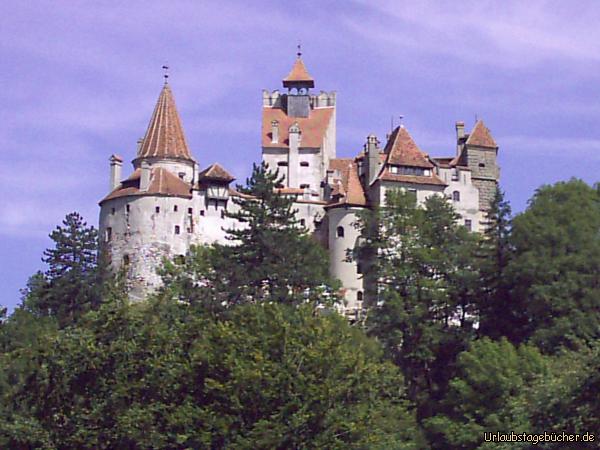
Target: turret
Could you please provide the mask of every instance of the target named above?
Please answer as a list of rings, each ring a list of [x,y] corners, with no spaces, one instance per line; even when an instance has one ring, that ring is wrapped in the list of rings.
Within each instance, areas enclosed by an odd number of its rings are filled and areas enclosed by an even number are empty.
[[[289,74],[283,81],[283,86],[288,88],[287,101],[287,115],[291,117],[298,117],[305,118],[309,116],[310,110],[310,94],[309,90],[314,87],[314,80],[308,72],[301,58],[301,52],[298,51],[296,60]]]

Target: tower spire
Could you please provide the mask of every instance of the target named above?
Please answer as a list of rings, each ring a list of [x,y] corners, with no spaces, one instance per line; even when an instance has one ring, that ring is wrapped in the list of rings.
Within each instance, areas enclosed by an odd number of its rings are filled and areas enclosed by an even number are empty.
[[[189,160],[194,160],[188,147],[181,122],[181,121],[170,86],[166,81],[167,77],[165,75],[165,82],[160,94],[146,133],[138,150],[137,158],[146,158],[150,157]]]

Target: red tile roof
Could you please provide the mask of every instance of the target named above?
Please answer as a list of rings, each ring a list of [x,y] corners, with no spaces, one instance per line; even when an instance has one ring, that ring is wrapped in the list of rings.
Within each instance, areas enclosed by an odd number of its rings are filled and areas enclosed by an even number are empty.
[[[333,117],[334,107],[312,109],[307,118],[295,117],[288,117],[282,109],[278,108],[264,107],[262,115],[262,146],[267,147],[280,148],[289,146],[289,132],[288,130],[293,123],[297,122],[301,132],[301,136],[300,147],[305,148],[309,147],[314,148],[321,148],[325,133]],[[275,119],[279,124],[279,143],[272,143],[272,123]]]
[[[491,134],[490,130],[486,127],[482,120],[478,120],[475,125],[466,142],[467,145],[479,146],[480,147],[497,148],[498,146]]]
[[[329,161],[331,170],[340,170],[342,175],[340,182],[335,184],[333,188],[332,196],[339,197],[335,203],[328,205],[329,207],[346,206],[366,206],[367,202],[364,190],[358,174],[358,166],[356,162],[351,159],[343,158]]]
[[[129,196],[152,195],[170,196],[191,198],[191,185],[164,168],[158,167],[151,169],[150,182],[148,190],[144,191],[140,191],[141,168],[135,171],[114,190],[110,194],[100,201],[100,204],[108,200]]]
[[[168,84],[165,84],[160,94],[146,133],[144,137],[137,156],[138,158],[145,157],[175,158],[180,159],[193,160],[187,144],[179,115],[177,110],[172,92]]]
[[[308,87],[314,87],[314,80],[308,72],[301,58],[299,56],[295,62],[290,72],[283,80],[283,87],[291,87],[299,82],[310,85]]]
[[[408,132],[404,127],[400,126],[393,131],[385,147],[384,151],[388,156],[386,164],[427,168],[434,168],[425,153],[420,150]]]
[[[207,168],[200,172],[198,175],[199,180],[213,180],[226,182],[228,183],[236,179],[230,174],[218,163],[214,163]]]

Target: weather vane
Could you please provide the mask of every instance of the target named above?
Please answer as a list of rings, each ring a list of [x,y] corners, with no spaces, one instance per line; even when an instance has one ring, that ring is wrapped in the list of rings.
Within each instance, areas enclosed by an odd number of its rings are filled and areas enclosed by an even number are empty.
[[[169,76],[169,71],[168,73],[169,67],[168,65],[163,65],[162,68],[164,71],[164,75],[165,83],[167,83]]]

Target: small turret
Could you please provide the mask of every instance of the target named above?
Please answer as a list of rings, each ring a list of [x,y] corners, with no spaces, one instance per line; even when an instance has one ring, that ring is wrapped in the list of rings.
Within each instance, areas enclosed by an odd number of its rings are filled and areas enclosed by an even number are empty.
[[[283,86],[288,88],[287,101],[287,115],[291,117],[300,117],[304,118],[309,116],[310,110],[310,94],[309,90],[314,87],[314,80],[308,72],[302,60],[299,46],[296,60],[289,74],[283,81]]]

